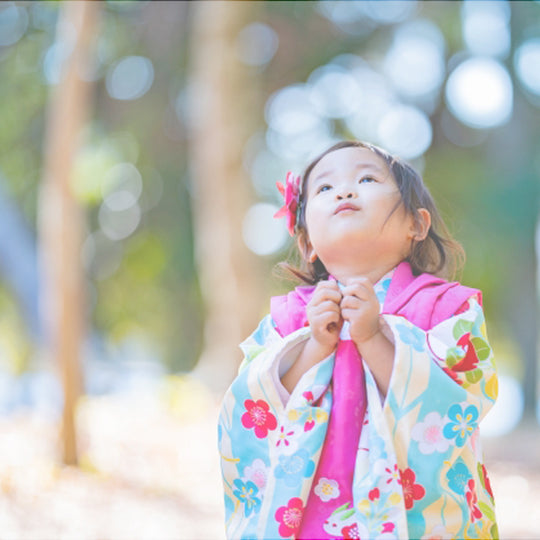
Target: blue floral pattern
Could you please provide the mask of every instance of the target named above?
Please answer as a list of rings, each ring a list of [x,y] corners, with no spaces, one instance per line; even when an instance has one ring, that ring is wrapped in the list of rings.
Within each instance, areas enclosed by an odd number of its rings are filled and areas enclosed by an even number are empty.
[[[403,343],[410,345],[417,351],[422,352],[425,347],[425,333],[419,328],[415,326],[409,326],[402,324],[397,324],[395,327],[399,333],[399,336]]]
[[[460,495],[465,495],[465,488],[469,479],[472,478],[472,474],[464,462],[460,458],[447,473],[448,485],[452,491]]]
[[[257,513],[260,509],[261,503],[261,499],[256,496],[259,491],[258,487],[251,481],[247,481],[246,483],[239,479],[234,479],[234,485],[236,488],[233,493],[245,506],[245,516],[249,517],[252,512]]]
[[[312,475],[315,470],[315,463],[310,459],[310,455],[306,449],[301,449],[291,455],[283,455],[279,457],[279,463],[275,470],[275,477],[283,480],[288,487],[293,487],[299,485],[302,480]]]
[[[456,445],[459,447],[463,447],[467,439],[474,431],[477,427],[477,421],[479,416],[478,409],[473,405],[467,405],[453,404],[448,411],[449,423],[445,425],[443,432],[444,436],[449,439],[456,439]]]
[[[388,277],[381,279],[374,287],[375,292],[378,299],[381,305],[384,303],[387,293],[391,283],[392,279],[393,272],[387,274]]]

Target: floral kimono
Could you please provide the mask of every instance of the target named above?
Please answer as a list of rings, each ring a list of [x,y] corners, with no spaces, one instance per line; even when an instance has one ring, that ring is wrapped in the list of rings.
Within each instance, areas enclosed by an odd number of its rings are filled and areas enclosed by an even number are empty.
[[[227,537],[232,539],[327,538],[397,539],[412,538],[497,538],[493,497],[480,449],[478,425],[496,399],[497,382],[491,349],[487,341],[480,292],[424,274],[415,278],[408,263],[402,263],[376,284],[375,291],[381,303],[381,315],[395,342],[394,367],[386,396],[382,398],[367,365],[359,359],[360,376],[339,375],[338,367],[345,364],[347,329],[345,324],[337,351],[304,374],[290,396],[279,381],[311,334],[304,310],[314,288],[300,287],[285,296],[273,299],[271,312],[241,346],[246,356],[239,374],[224,397],[218,428],[225,497]],[[344,406],[351,398],[365,402],[363,407]],[[347,462],[351,463],[351,474],[347,477]]]

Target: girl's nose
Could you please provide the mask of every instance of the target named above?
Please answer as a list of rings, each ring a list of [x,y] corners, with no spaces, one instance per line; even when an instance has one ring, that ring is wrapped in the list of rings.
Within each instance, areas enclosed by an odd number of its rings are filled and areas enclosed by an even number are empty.
[[[347,186],[338,191],[336,195],[338,200],[341,200],[347,198],[356,198],[356,194],[354,190]]]

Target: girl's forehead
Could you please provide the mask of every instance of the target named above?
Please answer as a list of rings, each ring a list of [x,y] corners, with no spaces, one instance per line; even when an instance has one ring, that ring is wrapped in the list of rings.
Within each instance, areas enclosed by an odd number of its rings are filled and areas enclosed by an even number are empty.
[[[347,147],[336,150],[325,155],[313,168],[310,175],[310,180],[322,176],[330,175],[334,173],[339,174],[347,171],[367,169],[384,174],[390,172],[388,166],[383,158],[370,149],[362,147]]]

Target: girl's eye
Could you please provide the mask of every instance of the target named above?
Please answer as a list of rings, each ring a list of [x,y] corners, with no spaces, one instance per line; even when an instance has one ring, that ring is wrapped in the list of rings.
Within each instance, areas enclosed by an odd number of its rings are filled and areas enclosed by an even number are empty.
[[[371,183],[377,181],[373,178],[368,176],[364,177],[362,177],[359,181],[360,184],[365,183]]]
[[[318,193],[326,191],[332,188],[330,187],[333,187],[328,184],[324,184],[320,186],[317,192]]]

